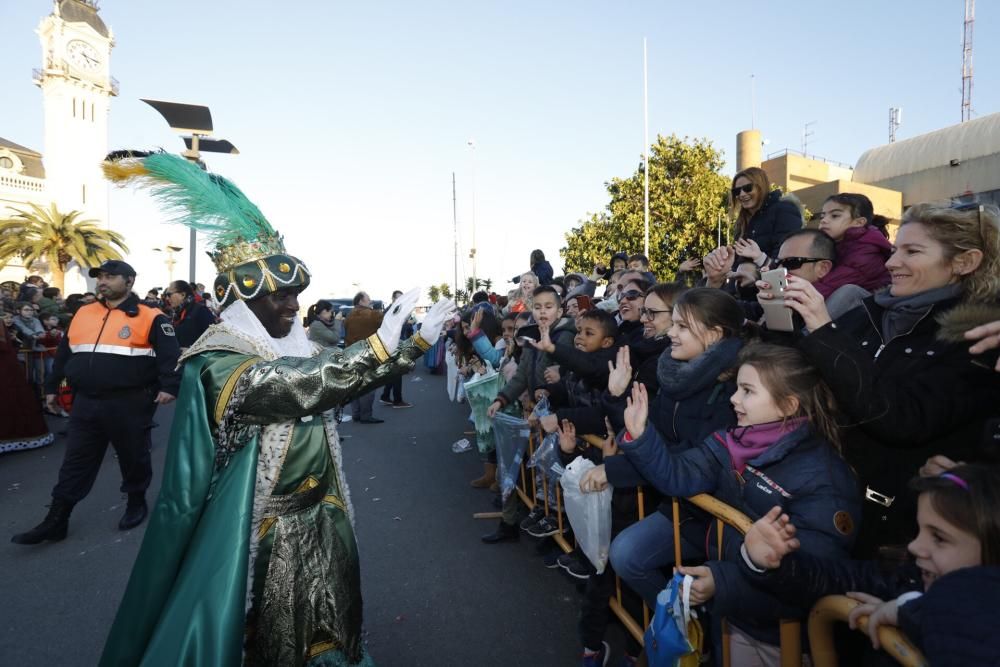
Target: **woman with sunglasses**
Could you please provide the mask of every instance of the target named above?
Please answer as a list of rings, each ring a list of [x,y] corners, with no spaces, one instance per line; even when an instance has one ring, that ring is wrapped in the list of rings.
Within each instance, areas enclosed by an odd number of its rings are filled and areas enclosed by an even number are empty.
[[[783,198],[780,190],[771,190],[771,184],[766,173],[758,167],[751,167],[737,173],[733,178],[731,192],[732,214],[735,218],[735,242],[733,249],[738,257],[734,264],[746,260],[752,261],[757,267],[764,267],[770,258],[775,258],[782,241],[787,235],[803,226],[801,209],[792,201]]]
[[[643,326],[640,320],[640,311],[643,306],[645,294],[651,284],[640,278],[628,277],[625,281],[619,283],[617,294],[619,332],[616,342],[616,346],[632,345],[642,339]]]
[[[992,370],[996,357],[971,354],[964,334],[969,328],[996,318],[1000,279],[1000,215],[994,206],[964,210],[917,204],[904,214],[892,255],[885,265],[892,277],[890,286],[863,300],[860,306],[833,321],[819,292],[808,281],[789,275],[784,301],[801,315],[809,334],[798,343],[832,389],[849,429],[845,437],[844,457],[857,471],[865,495],[864,514],[856,549],[858,557],[871,557],[880,546],[905,544],[912,536],[916,507],[906,491],[907,482],[930,456],[942,455],[954,460],[970,461],[996,456],[998,447],[984,436],[986,423],[1000,404],[1000,384]]]

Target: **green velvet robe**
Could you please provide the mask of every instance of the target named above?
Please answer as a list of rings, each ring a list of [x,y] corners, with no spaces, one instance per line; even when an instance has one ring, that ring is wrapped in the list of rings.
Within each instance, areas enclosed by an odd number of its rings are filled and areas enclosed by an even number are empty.
[[[210,331],[187,353],[160,493],[121,605],[106,643],[100,666],[165,666],[294,665],[325,666],[370,665],[361,636],[362,607],[360,577],[351,506],[339,458],[339,440],[329,411],[410,369],[428,346],[416,335],[389,357],[375,336],[342,350],[328,348],[311,358],[262,359],[246,341],[220,327]]]

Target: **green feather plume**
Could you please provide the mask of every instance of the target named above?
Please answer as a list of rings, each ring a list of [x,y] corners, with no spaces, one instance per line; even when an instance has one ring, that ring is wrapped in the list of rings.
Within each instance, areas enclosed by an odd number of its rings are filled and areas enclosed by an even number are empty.
[[[228,246],[240,240],[250,241],[278,235],[259,209],[231,182],[218,175],[208,173],[186,159],[167,153],[155,153],[142,160],[148,174],[145,179],[152,195],[161,202],[172,217],[171,222],[187,226],[205,234],[208,240],[217,246]]]

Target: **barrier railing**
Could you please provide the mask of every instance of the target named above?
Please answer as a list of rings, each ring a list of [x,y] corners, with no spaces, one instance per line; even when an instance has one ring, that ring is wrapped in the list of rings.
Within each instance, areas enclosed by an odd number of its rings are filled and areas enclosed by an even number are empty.
[[[846,621],[849,612],[857,603],[843,596],[830,596],[819,601],[809,614],[808,633],[815,667],[834,667],[837,663],[832,636],[832,624],[836,621]],[[754,523],[748,516],[708,494],[698,494],[685,500],[715,517],[718,554],[722,554],[724,525],[728,525],[744,535]],[[879,636],[886,651],[904,667],[919,667],[927,664],[920,652],[896,628],[880,627]],[[796,619],[781,619],[779,623],[781,667],[802,667],[801,621]],[[622,581],[615,575],[615,595],[609,599],[609,607],[626,629],[639,643],[643,643],[644,632],[650,621],[650,611],[647,605],[642,605],[643,612],[641,624],[622,604]],[[539,430],[533,428],[528,445],[528,456],[522,461],[517,492],[523,502],[530,508],[535,508],[538,483],[536,468],[528,469],[525,462],[530,460],[541,437]],[[561,488],[557,484],[555,489],[556,513],[559,531],[552,539],[568,554],[575,547],[564,536]],[[672,498],[675,557],[675,563],[681,564],[679,498]],[[731,661],[728,623],[722,619],[723,666],[730,667]],[[549,505],[548,479],[544,474],[541,483],[543,500],[546,516],[553,510]],[[645,497],[640,486],[637,492],[637,520],[645,518]],[[590,446],[601,447],[601,439],[584,435],[583,440]]]
[[[808,623],[808,633],[814,667],[835,667],[839,664],[833,638],[833,623],[838,622],[847,622],[849,614],[860,602],[841,595],[832,595],[820,599],[814,606],[810,613]],[[894,627],[882,625],[877,630],[881,647],[901,665],[905,667],[926,667],[928,662],[919,650],[914,647],[901,631]],[[862,616],[859,621],[859,628],[868,635],[868,616]]]

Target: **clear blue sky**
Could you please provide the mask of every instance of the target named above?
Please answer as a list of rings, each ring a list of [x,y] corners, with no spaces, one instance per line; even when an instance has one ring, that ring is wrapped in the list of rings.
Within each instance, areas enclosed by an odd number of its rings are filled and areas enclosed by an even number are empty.
[[[736,133],[751,124],[750,75],[756,74],[757,125],[769,141],[766,152],[800,147],[802,124],[815,120],[809,152],[852,165],[864,150],[887,141],[888,107],[903,106],[902,139],[959,121],[963,0],[804,2],[384,2],[226,2],[101,0],[101,15],[116,35],[111,68],[122,93],[111,105],[111,147],[181,147],[159,116],[138,99],[146,97],[210,105],[218,134],[240,147],[240,156],[209,156],[209,167],[235,180],[286,235],[286,245],[313,268],[316,285],[303,298],[351,294],[355,281],[379,299],[393,289],[453,280],[451,171],[457,172],[462,249],[470,247],[474,191],[480,274],[500,284],[525,267],[530,250],[540,246],[558,268],[564,231],[606,203],[603,181],[633,172],[642,152],[642,37],[648,37],[650,132],[708,137],[733,160]],[[35,27],[52,6],[44,0],[0,2],[5,51],[0,66],[0,136],[42,151],[41,95],[30,79],[41,58]],[[112,200],[112,226],[126,230],[140,270],[139,288],[165,274],[161,258],[148,249],[166,242],[187,246],[185,232],[163,226],[145,196],[116,191]],[[974,109],[979,116],[998,111],[1000,99],[993,83],[1000,80],[1000,5],[980,2],[976,25]],[[211,282],[208,262],[200,260],[199,279]],[[465,259],[460,273],[471,275]]]

